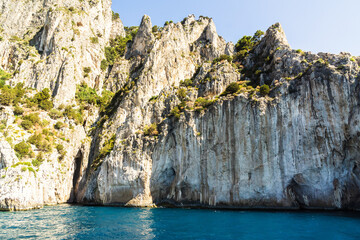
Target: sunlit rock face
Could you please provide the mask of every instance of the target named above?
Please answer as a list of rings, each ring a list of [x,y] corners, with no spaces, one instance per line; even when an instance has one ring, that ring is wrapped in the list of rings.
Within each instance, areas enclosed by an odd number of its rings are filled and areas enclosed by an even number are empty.
[[[187,60],[186,44],[179,45],[173,38],[185,40],[189,37],[171,36],[188,28],[193,20],[191,15],[183,24],[171,24],[162,31],[170,36],[162,46],[161,39],[149,45],[134,46],[135,50],[156,48],[142,59],[144,65],[135,89],[128,97],[122,100],[111,122],[117,137],[115,150],[106,158],[98,171],[91,174],[78,196],[78,200],[108,204],[117,203],[138,206],[147,206],[153,204],[165,204],[199,206],[294,208],[357,208],[358,181],[357,164],[358,148],[348,144],[358,138],[356,114],[358,98],[358,64],[348,55],[314,54],[291,50],[280,24],[270,27],[263,39],[245,61],[245,68],[250,69],[256,67],[263,70],[258,77],[261,84],[265,83],[275,88],[268,97],[250,98],[246,93],[220,99],[202,113],[188,111],[177,119],[173,117],[163,119],[176,104],[177,92],[169,86],[180,84],[177,80],[193,77],[197,90],[187,92],[189,98],[206,97],[212,98],[224,91],[229,84],[240,80],[240,74],[227,61],[215,66],[209,63],[198,61],[202,67],[186,74],[192,68],[186,62],[176,63]],[[198,50],[194,53],[209,59],[211,55],[219,52],[218,56],[226,52],[225,43],[209,54],[197,43],[204,39],[211,41],[216,45],[220,38],[212,32],[213,21],[206,22],[204,30],[193,32],[191,36],[198,32],[203,32],[191,40],[190,48]],[[156,121],[161,131],[158,138],[145,137],[135,132]],[[144,17],[140,29],[150,29],[149,17]],[[201,82],[211,71],[215,80]],[[149,101],[153,95],[160,97],[157,101]],[[176,51],[183,53],[186,57],[179,57]],[[166,75],[166,67],[172,70]],[[345,67],[340,71],[339,64]],[[350,129],[350,122],[355,125]],[[172,43],[176,46],[169,48]]]
[[[71,102],[75,95],[76,85],[84,81],[94,88],[98,79],[102,78],[100,64],[104,57],[104,49],[110,38],[119,35],[125,35],[121,19],[112,19],[111,0],[91,1],[64,1],[52,0],[42,1],[38,0],[30,2],[24,1],[0,0],[1,10],[0,24],[3,30],[1,34],[4,40],[0,42],[0,64],[3,69],[16,72],[12,80],[13,84],[20,82],[24,82],[26,86],[41,90],[47,87],[51,89],[57,105]],[[90,68],[91,72],[84,78],[84,67]]]
[[[105,57],[105,47],[110,45],[110,39],[127,36],[122,23],[111,11],[111,1],[34,1],[33,5],[22,1],[0,1],[2,7],[0,21],[3,39],[0,43],[0,63],[2,69],[14,73],[10,81],[11,85],[21,82],[38,90],[50,87],[56,107],[62,104],[80,104],[74,99],[78,84],[85,82],[100,94],[105,89],[115,93],[111,103],[100,111],[95,105],[84,108],[86,121],[79,125],[66,117],[62,120],[68,125],[60,131],[67,139],[58,140],[65,146],[66,154],[62,161],[58,161],[59,154],[54,150],[34,173],[15,153],[14,145],[29,138],[31,133],[19,127],[12,106],[0,106],[0,120],[6,124],[6,134],[0,132],[0,210],[21,210],[41,207],[47,204],[70,202],[105,205],[148,206],[160,205],[247,208],[359,209],[360,184],[359,153],[359,58],[346,53],[337,55],[322,53],[316,54],[291,49],[280,23],[271,26],[255,46],[238,61],[240,50],[217,34],[215,24],[211,18],[190,15],[181,22],[165,24],[162,28],[153,27],[150,16],[144,16],[132,41],[127,42],[124,55],[107,68],[102,68],[101,63]],[[57,123],[45,111],[39,116],[53,125]],[[265,84],[270,87],[270,93],[263,93],[260,87]],[[18,137],[12,144],[6,139],[9,135]],[[235,83],[239,88],[232,92],[228,87]]]

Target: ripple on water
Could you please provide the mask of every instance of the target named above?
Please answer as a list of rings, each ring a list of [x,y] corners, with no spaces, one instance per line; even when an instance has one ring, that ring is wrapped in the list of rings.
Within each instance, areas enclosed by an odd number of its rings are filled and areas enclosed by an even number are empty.
[[[149,209],[81,206],[62,205],[26,212],[0,212],[0,239],[134,239],[258,239],[360,239],[360,213],[322,212],[277,212],[243,211],[201,210],[189,209]]]

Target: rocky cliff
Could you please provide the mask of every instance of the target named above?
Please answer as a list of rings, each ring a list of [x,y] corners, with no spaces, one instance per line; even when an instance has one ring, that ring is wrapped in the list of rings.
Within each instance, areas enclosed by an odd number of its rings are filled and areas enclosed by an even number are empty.
[[[179,23],[167,23],[162,27],[152,26],[150,17],[144,16],[139,27],[124,28],[118,16],[110,11],[111,1],[36,1],[30,6],[23,1],[0,0],[2,7],[0,19],[1,33],[0,56],[2,87],[0,126],[0,208],[4,210],[18,210],[36,208],[44,205],[66,202],[106,205],[147,206],[162,205],[243,208],[277,208],[360,209],[359,131],[359,67],[360,59],[344,52],[338,55],[321,53],[317,54],[291,49],[280,24],[272,25],[264,35],[259,31],[252,37],[245,36],[235,45],[227,42],[217,34],[212,18],[189,16]]]

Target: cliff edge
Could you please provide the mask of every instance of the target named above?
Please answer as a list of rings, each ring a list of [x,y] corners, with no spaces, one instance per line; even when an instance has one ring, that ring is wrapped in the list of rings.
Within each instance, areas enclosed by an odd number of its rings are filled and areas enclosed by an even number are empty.
[[[359,151],[359,102],[360,58],[346,53],[336,54],[306,52],[291,49],[281,25],[276,23],[264,33],[258,30],[253,36],[244,36],[235,44],[226,41],[217,34],[212,18],[189,15],[180,23],[166,22],[163,27],[153,26],[149,16],[143,16],[139,27],[123,27],[118,15],[110,11],[111,1],[36,1],[30,6],[23,1],[0,0],[2,7],[0,21],[1,31],[0,52],[1,77],[0,116],[0,210],[25,210],[65,202],[105,205],[146,206],[158,205],[245,208],[323,209],[359,209],[360,190]]]

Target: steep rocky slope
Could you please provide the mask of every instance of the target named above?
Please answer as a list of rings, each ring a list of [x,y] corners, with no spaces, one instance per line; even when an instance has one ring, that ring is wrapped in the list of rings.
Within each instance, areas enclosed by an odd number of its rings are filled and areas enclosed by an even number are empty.
[[[219,95],[229,83],[240,81],[240,75],[234,67],[225,60],[218,63],[204,63],[192,77],[193,83],[184,88],[177,80],[173,89],[162,83],[165,88],[159,93],[151,89],[159,87],[159,79],[153,84],[149,82],[146,64],[138,80],[136,89],[121,99],[114,112],[105,123],[107,133],[116,132],[114,150],[104,159],[100,169],[86,172],[78,197],[78,202],[109,204],[116,203],[134,206],[148,206],[154,203],[160,204],[243,207],[328,208],[355,207],[359,192],[357,171],[358,151],[356,144],[358,137],[358,124],[357,119],[359,69],[357,60],[349,55],[314,54],[291,50],[287,42],[281,26],[277,24],[271,27],[262,40],[243,61],[243,78],[256,85],[269,84],[272,90],[269,96],[264,96],[242,82],[243,86],[237,93],[223,97]],[[182,101],[186,110],[176,117],[169,111]],[[152,122],[160,133],[158,137],[144,136],[158,134],[146,133],[147,127]],[[199,97],[207,97],[206,109],[193,107]],[[161,72],[164,65],[152,67],[150,71]],[[185,68],[178,72],[186,73],[188,66],[181,64]],[[192,54],[204,57],[201,50]],[[167,54],[167,62],[171,60],[171,54]],[[185,89],[185,96],[178,90]],[[94,160],[90,157],[89,167]]]
[[[152,26],[150,17],[144,16],[139,27],[125,28],[110,8],[111,1],[35,1],[30,7],[23,1],[0,1],[2,6],[0,51],[1,77],[13,90],[2,86],[2,95],[13,91],[14,101],[1,96],[0,171],[0,210],[16,210],[36,208],[48,204],[67,202],[107,205],[146,206],[161,205],[214,207],[277,208],[359,209],[360,186],[359,157],[359,67],[360,59],[345,53],[338,55],[320,53],[316,54],[291,49],[279,23],[271,26],[263,37],[259,31],[252,37],[244,38],[235,46],[217,35],[213,19],[190,15],[180,23],[167,23],[162,27]],[[40,116],[29,128],[25,123],[33,119],[31,114]],[[30,149],[27,153],[21,151],[25,145]],[[50,100],[57,109],[48,108]],[[52,96],[45,97],[48,88]]]
[[[100,64],[104,54],[104,48],[111,37],[125,34],[121,21],[117,18],[113,20],[111,8],[111,0],[91,1],[62,1],[56,0],[34,1],[30,3],[26,1],[0,0],[1,16],[0,20],[2,41],[0,43],[1,68],[14,73],[11,83],[24,82],[25,86],[38,89],[51,88],[56,105],[70,103],[75,96],[76,85],[84,81],[94,88],[101,88],[100,80],[102,75]]]

